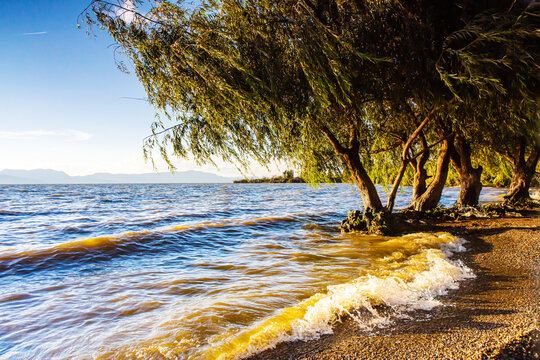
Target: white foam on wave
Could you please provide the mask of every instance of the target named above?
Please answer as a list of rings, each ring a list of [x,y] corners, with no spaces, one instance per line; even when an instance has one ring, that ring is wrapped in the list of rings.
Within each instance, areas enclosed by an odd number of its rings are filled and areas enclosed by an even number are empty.
[[[316,294],[293,307],[281,310],[278,314],[241,333],[225,339],[208,353],[209,357],[222,360],[226,359],[243,358],[273,347],[279,343],[287,341],[316,339],[325,334],[332,334],[334,324],[347,315],[356,320],[360,326],[367,329],[390,323],[393,317],[403,315],[412,310],[430,310],[441,304],[439,296],[447,294],[448,290],[457,288],[460,281],[474,277],[473,272],[460,261],[449,259],[454,253],[464,251],[464,240],[445,233],[436,234],[413,234],[388,240],[386,244],[390,254],[374,262],[369,269],[363,269],[360,276],[354,280],[343,284],[329,286],[325,294]],[[379,304],[393,311],[385,311],[386,316],[376,309]],[[358,316],[356,310],[366,310],[371,316]]]

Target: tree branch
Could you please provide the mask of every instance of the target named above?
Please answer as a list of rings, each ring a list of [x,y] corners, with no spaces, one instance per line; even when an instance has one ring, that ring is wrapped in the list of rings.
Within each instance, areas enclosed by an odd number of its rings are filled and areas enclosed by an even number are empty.
[[[109,8],[113,7],[119,9],[124,10],[124,14],[127,12],[133,13],[134,15],[154,24],[158,24],[163,26],[168,24],[161,21],[155,20],[148,17],[132,9],[127,8],[121,5],[113,3],[108,1],[100,0],[92,0],[90,4],[79,14],[77,18],[77,22],[80,23],[81,18],[90,8],[94,8],[98,4],[102,5],[110,7]]]
[[[143,142],[147,141],[145,140],[152,137],[159,135],[168,131],[174,129],[183,125],[184,124],[179,124],[172,126],[156,133],[154,133],[143,138]]]
[[[409,148],[414,140],[426,125],[433,119],[432,115],[433,115],[436,109],[435,106],[428,114],[422,122],[410,136],[407,142],[405,143],[402,154],[402,159],[405,159]]]
[[[341,145],[339,141],[331,131],[326,126],[322,126],[324,127],[321,127],[321,131],[327,138],[331,143],[338,154],[342,155],[346,153],[347,149]]]
[[[413,154],[411,158],[408,159],[409,161],[415,159],[424,153],[428,151],[435,146],[451,137],[455,135],[454,131],[453,133],[452,131],[451,133],[445,136],[418,153],[417,154]]]
[[[526,162],[527,169],[533,170],[538,162],[540,158],[540,148],[539,146],[535,146],[529,156]]]
[[[360,144],[359,145],[358,137],[354,122],[351,119],[349,126],[349,146],[351,150],[351,151],[358,152]]]

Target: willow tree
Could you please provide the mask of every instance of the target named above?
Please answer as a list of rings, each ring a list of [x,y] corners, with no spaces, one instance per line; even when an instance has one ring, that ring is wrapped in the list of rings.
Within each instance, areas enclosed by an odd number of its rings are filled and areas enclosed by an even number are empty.
[[[159,148],[167,160],[170,146],[174,155],[183,156],[191,153],[198,162],[211,162],[217,157],[248,167],[252,158],[264,164],[278,160],[300,167],[308,178],[318,180],[347,171],[357,185],[366,211],[380,211],[383,207],[372,180],[366,171],[365,164],[375,139],[387,136],[385,129],[372,121],[370,110],[384,103],[392,104],[390,121],[402,121],[405,103],[414,104],[414,112],[421,123],[405,130],[407,138],[400,161],[402,165],[411,161],[408,148],[416,145],[424,126],[430,126],[441,146],[436,175],[417,200],[418,210],[425,210],[438,204],[448,169],[452,132],[448,126],[447,103],[461,91],[448,78],[453,74],[443,71],[453,67],[439,66],[447,47],[445,43],[448,36],[463,27],[463,23],[485,9],[474,1],[340,1],[285,0],[280,2],[217,0],[207,0],[195,8],[165,1],[133,2],[130,8],[100,0],[94,0],[86,13],[89,24],[98,23],[107,29],[134,65],[136,73],[146,90],[150,102],[162,117],[153,126],[154,136],[148,140],[146,149]],[[175,125],[168,127],[163,118],[171,119]]]
[[[96,21],[107,29],[135,66],[135,71],[145,88],[150,101],[160,113],[178,123],[160,139],[153,137],[146,143],[149,147],[158,146],[167,158],[166,147],[170,145],[175,155],[184,156],[190,152],[200,162],[212,161],[216,156],[247,166],[252,158],[265,164],[276,159],[301,166],[306,170],[328,173],[347,170],[358,187],[366,211],[380,211],[383,207],[374,185],[363,164],[362,149],[368,148],[375,133],[364,108],[366,104],[393,98],[404,99],[412,95],[408,83],[421,88],[426,78],[422,56],[429,47],[429,38],[422,35],[422,26],[397,2],[366,3],[346,2],[339,5],[333,2],[285,1],[275,4],[262,1],[225,1],[205,1],[199,8],[191,9],[167,2],[156,3],[142,14],[136,11],[132,21],[126,22],[117,7],[105,1],[92,2]],[[152,126],[156,136],[166,125],[159,121]],[[415,40],[403,37],[405,33],[419,35]]]
[[[508,193],[506,197],[507,202],[516,203],[529,197],[529,189],[534,178],[537,174],[537,169],[540,158],[540,134],[539,127],[540,121],[538,104],[530,101],[523,101],[518,108],[516,104],[511,106],[501,97],[499,104],[485,109],[484,116],[477,120],[483,124],[482,131],[475,132],[478,144],[489,151],[497,153],[511,164],[513,169]],[[503,164],[499,169],[503,172]]]
[[[373,150],[366,152],[373,155],[373,161],[370,162],[369,171],[377,181],[383,184],[393,183],[388,195],[387,211],[392,211],[399,186],[406,177],[412,185],[412,197],[410,207],[421,212],[436,206],[440,199],[446,180],[448,169],[450,144],[452,143],[453,134],[449,131],[443,120],[435,113],[444,113],[447,105],[430,109],[425,115],[421,113],[419,107],[410,100],[398,104],[384,103],[376,107],[369,108],[372,121],[378,132],[373,144]],[[437,163],[434,167],[433,174],[429,177],[426,165],[436,145],[440,147],[437,159]],[[407,173],[407,169],[412,169],[412,175]],[[428,184],[428,178],[432,179]]]
[[[514,165],[514,176],[510,187],[509,200],[515,201],[528,196],[528,191],[540,154],[540,144],[538,134],[539,112],[538,103],[540,86],[539,26],[540,4],[521,1],[505,2],[499,1],[500,7],[482,11],[468,20],[462,28],[449,35],[445,41],[445,50],[437,66],[442,78],[460,102],[451,114],[456,136],[456,141],[452,150],[452,163],[461,177],[461,188],[458,201],[459,205],[477,205],[481,187],[482,166],[473,167],[472,160],[472,147],[486,147],[507,157]]]

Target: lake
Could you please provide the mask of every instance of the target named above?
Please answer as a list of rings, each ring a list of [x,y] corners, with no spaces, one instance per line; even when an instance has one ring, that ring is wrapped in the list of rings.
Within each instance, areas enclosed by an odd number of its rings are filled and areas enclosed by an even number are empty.
[[[233,359],[271,347],[281,341],[316,338],[332,331],[332,325],[344,315],[352,316],[364,328],[391,324],[393,318],[413,309],[430,309],[439,304],[437,298],[474,274],[451,255],[464,249],[464,240],[445,234],[415,234],[393,238],[340,233],[338,226],[349,210],[361,209],[361,198],[350,184],[323,185],[315,189],[302,184],[116,184],[109,185],[0,185],[0,359]],[[441,203],[450,207],[457,197],[458,188],[446,188]],[[504,191],[487,187],[482,193],[482,200],[496,199]],[[407,206],[411,190],[406,187],[396,200],[397,208]]]

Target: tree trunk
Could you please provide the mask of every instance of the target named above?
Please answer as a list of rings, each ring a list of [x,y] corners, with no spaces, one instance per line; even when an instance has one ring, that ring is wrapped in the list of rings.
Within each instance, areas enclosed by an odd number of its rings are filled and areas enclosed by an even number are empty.
[[[412,202],[414,202],[427,190],[427,186],[426,182],[428,178],[427,172],[425,168],[425,165],[429,159],[430,153],[429,147],[426,139],[423,133],[420,134],[422,149],[422,153],[418,159],[414,159],[412,162],[414,173],[413,183]]]
[[[423,165],[422,166],[416,165],[414,169],[413,188],[412,197],[413,202],[417,200],[427,190],[427,186],[426,182],[428,178],[427,171]]]
[[[483,169],[480,165],[477,169],[473,169],[469,172],[460,174],[460,190],[456,204],[458,206],[474,206],[478,205],[480,195],[482,187],[481,176]]]
[[[395,200],[399,186],[405,172],[408,163],[413,162],[413,168],[415,168],[415,179],[416,177],[416,166],[423,168],[429,156],[429,148],[422,129],[433,119],[434,107],[422,122],[417,127],[404,144],[401,159],[401,165],[389,196],[386,208],[386,212],[392,212],[394,206]],[[416,160],[412,153],[410,157],[408,152],[412,152],[411,147],[417,136],[420,136],[423,151],[419,160]],[[420,182],[423,179],[420,176],[417,180]],[[424,180],[424,186],[425,184],[425,178]],[[417,185],[421,186],[420,183]]]
[[[429,177],[425,168],[425,166],[430,156],[430,147],[423,132],[423,128],[428,122],[437,119],[434,115],[438,107],[433,107],[424,120],[417,128],[413,134],[414,136],[419,135],[421,141],[422,153],[418,159],[411,159],[411,164],[414,171],[413,190],[410,208],[417,202],[422,195],[426,192],[427,188],[426,182]],[[408,107],[409,112],[415,120],[416,116],[410,107]],[[449,104],[453,103],[455,99],[450,99]],[[441,141],[445,138],[441,138]]]
[[[529,189],[536,170],[536,166],[540,157],[540,147],[536,145],[527,159],[525,159],[525,154],[526,142],[524,138],[520,139],[520,143],[513,159],[514,169],[513,175],[508,194],[505,197],[507,203],[516,203],[524,199],[529,199]]]
[[[453,147],[451,150],[451,160],[452,164],[460,176],[460,190],[456,204],[458,206],[474,206],[478,205],[479,198],[482,187],[481,176],[483,169],[481,165],[476,168],[472,167],[471,156],[472,151],[469,142],[461,136],[457,136]]]
[[[392,188],[390,195],[389,195],[387,204],[386,209],[387,212],[391,213],[393,210],[395,202],[395,198],[397,194],[398,189],[406,169],[407,165],[409,161],[405,159],[403,159],[401,163],[400,168],[397,175]]]
[[[346,163],[359,190],[364,206],[364,213],[369,212],[377,212],[382,210],[382,203],[375,187],[371,179],[365,170],[361,162],[358,151],[350,150],[342,155]]]
[[[526,168],[523,166],[515,167],[509,191],[505,198],[508,203],[516,203],[523,199],[527,199],[530,197],[529,193],[529,189],[534,173],[528,173]]]
[[[382,211],[383,207],[381,201],[374,185],[371,179],[364,168],[360,159],[359,152],[360,144],[357,137],[357,133],[353,122],[351,122],[350,131],[349,146],[347,147],[343,146],[329,128],[325,126],[321,127],[321,132],[325,135],[332,145],[337,153],[341,156],[349,169],[354,180],[359,190],[364,206],[364,213],[370,213]]]
[[[447,178],[450,159],[450,146],[453,139],[446,134],[440,135],[443,139],[437,162],[437,166],[436,175],[425,192],[419,197],[411,202],[410,207],[417,211],[426,211],[435,208],[440,200]]]

